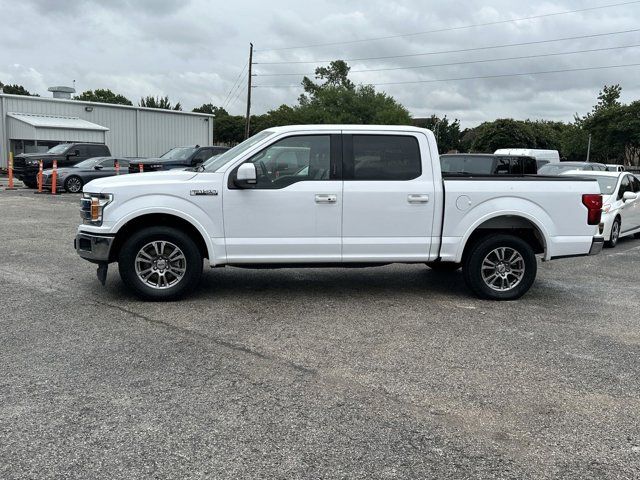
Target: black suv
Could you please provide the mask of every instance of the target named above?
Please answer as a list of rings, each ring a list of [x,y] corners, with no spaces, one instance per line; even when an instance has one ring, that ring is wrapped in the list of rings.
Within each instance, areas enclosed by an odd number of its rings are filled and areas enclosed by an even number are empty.
[[[48,169],[52,168],[54,160],[57,160],[57,167],[69,167],[89,158],[111,156],[110,150],[106,145],[98,143],[65,143],[54,146],[45,153],[19,154],[14,159],[14,164],[13,168],[16,178],[20,180],[29,188],[37,188],[37,176],[39,168],[39,161],[42,160],[43,164],[43,169]]]
[[[176,169],[183,168],[192,168],[197,167],[213,156],[221,154],[228,150],[230,147],[216,146],[203,146],[196,145],[194,146],[185,146],[173,148],[158,158],[153,158],[143,159],[137,162],[132,160],[129,167],[129,172],[134,173],[139,172],[139,166],[142,164],[144,172]]]
[[[445,154],[440,156],[441,169],[443,176],[486,175],[519,175],[530,174],[535,175],[538,169],[536,159],[532,157],[508,155],[484,154]]]

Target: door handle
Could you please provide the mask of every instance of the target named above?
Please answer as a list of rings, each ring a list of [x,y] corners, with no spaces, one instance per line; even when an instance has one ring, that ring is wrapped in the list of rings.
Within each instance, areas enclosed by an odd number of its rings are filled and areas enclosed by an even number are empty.
[[[315,202],[318,203],[336,203],[337,201],[337,195],[333,194],[316,194],[315,197]]]
[[[407,198],[408,202],[411,203],[427,203],[429,200],[429,195],[427,194],[409,194]]]

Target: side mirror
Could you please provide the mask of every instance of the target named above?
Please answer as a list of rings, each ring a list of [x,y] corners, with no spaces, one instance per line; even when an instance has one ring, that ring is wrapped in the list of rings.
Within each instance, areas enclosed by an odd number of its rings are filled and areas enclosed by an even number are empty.
[[[103,166],[101,165],[95,165],[94,168],[96,170],[102,170],[103,168]]]
[[[255,165],[252,163],[244,163],[238,168],[234,182],[235,185],[240,188],[252,188],[256,185],[257,181],[257,173]]]
[[[638,197],[638,193],[628,191],[623,194],[623,201],[625,201],[636,200]]]

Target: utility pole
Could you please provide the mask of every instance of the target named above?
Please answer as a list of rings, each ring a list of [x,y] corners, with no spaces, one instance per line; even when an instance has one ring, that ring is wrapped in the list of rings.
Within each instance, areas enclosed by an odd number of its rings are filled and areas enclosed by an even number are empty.
[[[250,43],[249,57],[248,70],[248,79],[247,102],[246,116],[245,131],[245,139],[249,138],[250,133],[250,116],[251,104],[252,82],[252,69],[253,49],[253,45],[254,44]]]
[[[588,142],[588,146],[586,162],[589,162],[590,160],[590,156],[591,142],[592,136],[593,135],[589,134]]]

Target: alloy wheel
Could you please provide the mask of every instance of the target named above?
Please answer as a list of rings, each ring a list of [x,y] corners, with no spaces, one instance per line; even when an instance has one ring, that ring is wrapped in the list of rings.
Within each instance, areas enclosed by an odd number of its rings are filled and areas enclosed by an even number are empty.
[[[483,260],[481,268],[482,279],[487,286],[493,290],[503,292],[510,290],[517,286],[523,279],[525,272],[525,262],[523,256],[515,249],[508,247],[499,247],[489,252]]]
[[[167,241],[153,241],[142,247],[138,252],[135,259],[135,270],[139,280],[144,284],[155,289],[166,289],[174,286],[184,278],[186,270],[187,263],[185,255],[179,247],[172,243]]]

